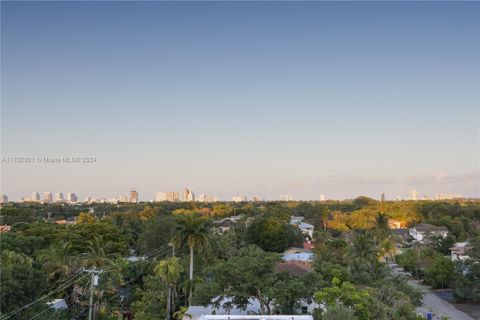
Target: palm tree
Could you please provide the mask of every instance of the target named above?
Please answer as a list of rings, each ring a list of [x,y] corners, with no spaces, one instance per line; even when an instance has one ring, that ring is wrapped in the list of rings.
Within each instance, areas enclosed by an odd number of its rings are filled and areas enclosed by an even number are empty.
[[[105,243],[103,242],[103,238],[100,236],[94,236],[93,240],[87,241],[88,247],[88,251],[81,255],[84,260],[84,264],[88,266],[98,267],[98,268],[112,264],[113,260],[116,256],[116,254],[106,252],[106,248],[109,244],[109,242]]]
[[[349,267],[353,270],[352,274],[357,277],[357,276],[363,280],[361,281],[368,281],[368,279],[375,278],[377,271],[377,263],[378,251],[374,241],[371,238],[368,233],[362,232],[357,232],[352,240],[348,256],[349,260]]]
[[[180,276],[183,271],[183,267],[180,261],[177,257],[172,257],[168,259],[160,261],[154,269],[156,275],[160,277],[164,283],[168,286],[167,307],[167,320],[170,320],[171,316],[171,307],[173,303],[172,294],[176,284]]]
[[[388,221],[389,220],[386,214],[380,213],[378,213],[375,219],[375,227],[374,232],[378,242],[382,242],[384,240],[389,236],[390,232]]]
[[[190,214],[188,215],[182,215],[179,221],[173,237],[173,242],[177,248],[186,245],[188,246],[190,254],[189,281],[190,281],[189,297],[188,302],[191,306],[192,293],[193,277],[193,272],[194,248],[200,248],[208,243],[208,231],[203,220],[198,215]]]
[[[329,216],[329,212],[327,207],[326,206],[322,206],[320,210],[320,218],[322,221],[323,226],[323,230],[326,231],[327,227],[327,221]]]
[[[389,238],[385,238],[387,239],[383,240],[380,246],[380,253],[384,258],[388,266],[389,260],[389,258],[392,258],[392,261],[395,262],[395,258],[396,248],[395,243]]]
[[[49,279],[60,279],[65,277],[72,273],[72,260],[73,258],[71,254],[71,242],[60,242],[55,244],[51,245],[49,249],[39,255],[39,260],[43,262],[43,268],[47,273]]]

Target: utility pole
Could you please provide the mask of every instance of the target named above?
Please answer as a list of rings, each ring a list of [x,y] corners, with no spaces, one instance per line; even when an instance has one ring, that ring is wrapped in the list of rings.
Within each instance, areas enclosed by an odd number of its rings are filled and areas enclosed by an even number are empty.
[[[171,320],[171,312],[172,300],[173,290],[172,285],[170,282],[168,287],[167,306],[167,320]],[[175,255],[175,246],[173,242],[170,242],[168,245],[172,247],[172,257],[176,256]]]
[[[93,312],[93,305],[94,287],[98,285],[99,276],[98,275],[104,271],[102,270],[96,270],[94,266],[94,269],[83,269],[83,272],[87,272],[91,274],[90,294],[89,303],[89,307],[88,320],[92,320]]]

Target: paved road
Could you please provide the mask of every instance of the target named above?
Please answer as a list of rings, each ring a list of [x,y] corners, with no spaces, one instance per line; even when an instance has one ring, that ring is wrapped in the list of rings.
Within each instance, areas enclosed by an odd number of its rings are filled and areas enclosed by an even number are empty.
[[[449,317],[452,320],[476,320],[464,312],[459,310],[452,304],[436,295],[429,290],[429,287],[422,285],[419,281],[415,280],[408,280],[409,284],[420,289],[425,293],[422,301],[424,306],[417,308],[417,313],[420,313],[426,317],[426,314],[429,312],[433,313],[433,319],[437,320],[445,316]],[[402,268],[394,267],[391,265],[392,269],[395,273],[400,274],[407,275]]]
[[[463,312],[454,307],[455,306],[439,297],[430,291],[429,291],[428,287],[421,285],[418,281],[412,280],[408,280],[411,285],[419,288],[425,292],[423,299],[423,306],[418,308],[417,307],[417,312],[421,313],[425,316],[427,312],[432,312],[434,316],[434,319],[440,319],[444,316],[448,316],[451,320],[476,320],[464,312]]]

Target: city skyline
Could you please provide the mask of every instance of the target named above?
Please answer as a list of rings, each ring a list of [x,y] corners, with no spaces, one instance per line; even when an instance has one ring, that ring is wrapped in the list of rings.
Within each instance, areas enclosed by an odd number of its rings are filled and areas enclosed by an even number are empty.
[[[215,202],[219,201],[224,202],[279,201],[314,201],[343,200],[350,200],[354,198],[336,198],[326,197],[324,193],[320,193],[317,198],[297,198],[289,194],[280,194],[275,197],[268,198],[249,192],[242,194],[236,194],[226,198],[220,198],[214,195],[202,193],[198,195],[191,189],[184,188],[180,191],[156,191],[153,197],[150,196],[151,193],[147,192],[147,196],[141,196],[137,189],[129,191],[130,197],[128,193],[113,195],[93,196],[90,194],[83,196],[84,200],[80,200],[82,196],[74,192],[68,192],[65,199],[62,192],[55,192],[55,198],[53,199],[51,191],[44,191],[42,199],[37,191],[32,192],[31,197],[24,197],[22,196],[17,199],[7,198],[14,202],[39,202],[43,203],[64,202],[68,202],[72,203],[79,202],[128,202],[132,203],[145,202],[160,202],[164,201],[175,202]],[[465,197],[460,193],[447,193],[437,192],[431,195],[429,194],[421,193],[415,189],[411,189],[405,194],[392,195],[388,198],[383,191],[377,196],[369,196],[373,199],[381,201],[388,201],[409,200],[413,201],[432,200],[443,200],[468,199],[473,197]],[[363,194],[360,194],[355,197],[367,196]],[[184,196],[180,197],[180,192],[184,192]],[[190,196],[185,197],[186,190]],[[6,193],[2,195],[8,197]]]
[[[1,2],[2,29],[1,192],[14,199],[31,194],[32,190],[76,190],[76,194],[97,197],[124,194],[133,184],[139,189],[139,200],[152,199],[158,190],[181,190],[187,184],[200,195],[217,195],[221,200],[244,194],[272,199],[288,194],[295,199],[318,199],[321,193],[327,198],[344,199],[364,195],[377,198],[384,192],[387,199],[408,195],[410,189],[420,190],[418,196],[459,193],[467,197],[480,197],[479,150],[479,3],[475,2],[201,2],[9,2]],[[95,158],[96,162],[37,162],[28,164],[6,163],[3,157]]]

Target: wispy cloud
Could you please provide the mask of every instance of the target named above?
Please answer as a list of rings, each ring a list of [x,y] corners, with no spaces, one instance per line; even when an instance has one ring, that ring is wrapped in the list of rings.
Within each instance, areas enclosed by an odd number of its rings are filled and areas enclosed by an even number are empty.
[[[371,175],[357,175],[339,174],[329,175],[319,178],[315,181],[318,184],[354,185],[385,185],[400,184],[416,186],[417,185],[444,184],[455,184],[480,183],[480,172],[475,172],[456,174],[448,174],[444,172],[437,172],[439,173],[420,175],[402,177],[398,176],[377,175],[379,176]]]
[[[436,184],[457,184],[476,183],[480,182],[480,172],[474,172],[450,175],[443,172],[440,172],[435,174],[429,175],[421,175],[407,178],[405,181],[406,183],[415,185]]]

